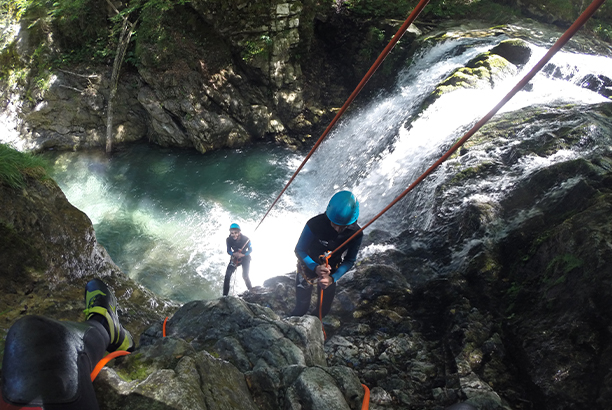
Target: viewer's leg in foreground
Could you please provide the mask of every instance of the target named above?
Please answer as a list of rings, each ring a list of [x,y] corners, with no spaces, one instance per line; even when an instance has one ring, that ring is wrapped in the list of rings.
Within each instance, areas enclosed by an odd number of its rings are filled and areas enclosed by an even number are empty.
[[[45,410],[99,409],[89,373],[103,357],[105,351],[124,350],[133,351],[134,345],[131,334],[120,325],[116,312],[116,298],[101,280],[95,279],[87,283],[85,295],[87,321],[82,323],[59,321],[41,316],[27,316],[14,323],[7,336],[3,362],[4,380],[2,395],[6,402],[17,405],[43,406]]]
[[[110,340],[109,336],[103,326],[94,322],[77,323],[73,322],[62,322],[41,316],[26,316],[15,323],[8,332],[3,363],[3,379],[2,394],[6,402],[16,405],[29,405],[44,406],[44,409],[98,409],[90,374],[97,363],[103,357]]]

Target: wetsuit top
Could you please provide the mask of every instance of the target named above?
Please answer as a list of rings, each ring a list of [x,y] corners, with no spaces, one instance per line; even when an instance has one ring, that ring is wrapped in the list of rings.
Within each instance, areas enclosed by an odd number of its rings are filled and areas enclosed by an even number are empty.
[[[241,253],[247,256],[249,256],[252,251],[252,245],[248,237],[242,234],[241,234],[239,238],[235,240],[230,236],[226,239],[227,251],[228,255],[233,255],[234,252],[238,252],[244,247]],[[246,242],[249,244],[245,246]]]
[[[312,218],[307,222],[299,239],[295,249],[296,255],[306,266],[311,271],[309,276],[314,277],[314,272],[319,260],[319,256],[324,254],[327,251],[333,251],[361,228],[357,223],[347,226],[345,230],[339,233],[332,227],[329,218],[323,213]],[[331,268],[334,281],[338,280],[354,265],[363,237],[363,233],[362,232],[339,250],[339,251],[333,254],[329,261]]]

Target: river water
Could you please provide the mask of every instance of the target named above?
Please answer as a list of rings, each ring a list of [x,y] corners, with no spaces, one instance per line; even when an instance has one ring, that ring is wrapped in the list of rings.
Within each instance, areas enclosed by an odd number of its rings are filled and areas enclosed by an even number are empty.
[[[532,45],[532,59],[520,73],[508,78],[493,89],[456,91],[445,95],[421,113],[420,104],[437,84],[455,69],[500,41],[500,37],[493,39],[459,39],[448,41],[423,51],[406,70],[399,73],[395,90],[380,96],[367,105],[350,113],[327,138],[262,225],[255,231],[258,222],[305,155],[270,144],[252,146],[239,150],[224,150],[203,155],[191,150],[168,149],[142,144],[127,145],[109,159],[102,152],[52,153],[44,154],[53,162],[53,175],[71,203],[86,213],[92,221],[98,240],[124,272],[156,293],[182,302],[220,297],[228,256],[224,250],[230,223],[237,222],[252,240],[254,250],[251,271],[253,286],[261,285],[268,277],[293,272],[295,264],[293,249],[305,222],[312,216],[323,211],[331,195],[341,189],[353,189],[361,203],[361,223],[367,222],[399,194],[495,104],[547,51]],[[541,73],[501,111],[511,111],[527,106],[566,103],[590,104],[608,101],[605,97],[579,86],[586,74],[604,75],[612,72],[612,59],[561,52],[553,60],[550,67],[563,74],[557,78]],[[409,228],[426,229],[431,216],[429,204],[442,168],[371,227],[394,231]],[[245,291],[245,286],[239,274],[232,285],[233,295]],[[377,251],[373,246],[363,252]]]

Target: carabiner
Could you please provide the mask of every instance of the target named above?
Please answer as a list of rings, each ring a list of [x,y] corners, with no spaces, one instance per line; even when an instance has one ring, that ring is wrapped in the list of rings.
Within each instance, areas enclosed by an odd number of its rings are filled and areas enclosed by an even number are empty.
[[[332,253],[331,251],[327,251],[322,255],[319,256],[319,259],[321,264],[325,263],[325,266],[329,268],[330,267],[329,262],[329,258],[330,258]]]

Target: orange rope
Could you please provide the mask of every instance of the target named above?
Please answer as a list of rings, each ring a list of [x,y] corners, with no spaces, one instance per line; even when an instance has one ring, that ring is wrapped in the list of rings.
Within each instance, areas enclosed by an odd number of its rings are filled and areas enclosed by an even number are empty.
[[[437,161],[431,166],[404,191],[385,208],[364,226],[333,251],[330,253],[333,254],[347,244],[360,233],[375,221],[399,201],[448,158],[474,134],[489,120],[519,91],[543,68],[559,49],[563,47],[569,40],[595,12],[606,0],[594,0],[591,4],[574,23],[557,41],[545,55],[522,80],[520,80],[512,90],[488,113],[479,121],[450,149]]]
[[[131,354],[129,353],[131,352],[123,351],[116,351],[111,353],[110,353],[98,362],[91,374],[91,378],[92,382],[93,382],[103,367],[111,360],[119,356],[123,356]]]
[[[162,328],[163,333],[163,337],[166,337],[166,325],[168,318],[169,317],[166,317],[163,323],[163,330]]]
[[[362,406],[362,410],[368,410],[369,408],[370,395],[370,391],[368,387],[364,384],[362,384],[363,389],[364,387],[365,392],[363,401]]]
[[[321,289],[320,297],[319,310],[319,318],[321,322],[323,334],[324,334],[324,340],[328,339],[327,338],[323,323],[322,316],[322,309],[323,297],[323,293],[324,289]]]
[[[421,0],[411,13],[368,71],[333,119],[287,183],[267,211],[255,229],[256,231],[261,224],[300,171],[316,150],[344,112],[367,83],[371,77],[404,34],[408,28],[428,3],[430,0]]]

